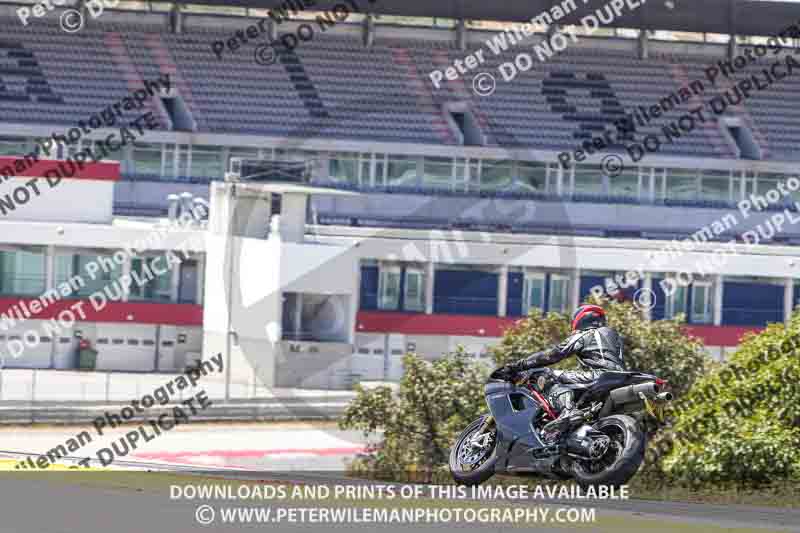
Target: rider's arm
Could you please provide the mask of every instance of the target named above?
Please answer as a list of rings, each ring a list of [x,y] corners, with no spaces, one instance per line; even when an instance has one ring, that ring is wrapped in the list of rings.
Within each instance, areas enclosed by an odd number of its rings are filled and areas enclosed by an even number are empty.
[[[517,365],[520,370],[524,370],[552,365],[568,357],[582,348],[582,334],[578,334],[569,337],[561,343],[550,348],[533,354],[527,358],[518,362]]]

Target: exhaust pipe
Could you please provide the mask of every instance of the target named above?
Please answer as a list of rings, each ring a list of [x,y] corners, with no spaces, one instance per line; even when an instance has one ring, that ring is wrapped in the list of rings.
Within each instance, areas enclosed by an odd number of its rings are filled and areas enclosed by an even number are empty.
[[[657,394],[654,399],[655,401],[662,402],[668,402],[673,400],[674,398],[673,394],[670,392],[664,392]]]
[[[635,385],[627,386],[615,389],[611,391],[599,413],[600,418],[606,416],[615,409],[626,404],[641,403],[640,392],[649,398],[657,397],[659,388],[654,382],[648,382]],[[671,398],[671,393],[666,392],[661,394],[668,394]]]
[[[635,402],[640,400],[639,394],[641,393],[650,398],[655,397],[658,393],[658,387],[652,382],[651,382],[628,386],[612,390],[610,393],[609,398],[617,405]]]

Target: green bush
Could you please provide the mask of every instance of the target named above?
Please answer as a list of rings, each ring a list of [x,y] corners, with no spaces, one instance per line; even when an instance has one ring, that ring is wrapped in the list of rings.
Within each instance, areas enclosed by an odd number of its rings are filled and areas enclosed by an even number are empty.
[[[388,386],[371,390],[357,389],[358,395],[348,407],[340,423],[340,428],[362,430],[367,436],[383,429],[383,441],[368,455],[360,458],[350,467],[356,472],[369,473],[373,476],[392,479],[408,479],[411,472],[423,472],[422,481],[431,481],[435,472],[442,471],[447,462],[450,446],[457,435],[485,409],[483,388],[488,371],[460,349],[433,362],[428,362],[413,354],[406,355],[403,360],[405,371],[397,394],[393,396]]]
[[[795,313],[788,325],[773,324],[758,335],[749,335],[729,361],[697,382],[688,395],[674,406],[675,422],[671,433],[670,452],[664,462],[664,471],[682,480],[715,481],[756,484],[799,476],[797,466],[800,461],[800,314]]]

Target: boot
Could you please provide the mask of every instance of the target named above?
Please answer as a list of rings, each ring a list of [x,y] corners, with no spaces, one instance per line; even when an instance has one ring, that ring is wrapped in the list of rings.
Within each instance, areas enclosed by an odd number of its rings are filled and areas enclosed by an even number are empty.
[[[571,408],[564,408],[558,418],[546,424],[542,429],[542,433],[551,437],[547,440],[554,441],[561,433],[569,428],[571,422],[571,418],[578,410]]]

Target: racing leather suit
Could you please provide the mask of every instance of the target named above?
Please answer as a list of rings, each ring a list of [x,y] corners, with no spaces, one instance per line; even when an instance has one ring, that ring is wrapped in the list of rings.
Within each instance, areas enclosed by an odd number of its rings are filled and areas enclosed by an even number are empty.
[[[583,370],[566,371],[560,370],[553,371],[553,377],[556,383],[550,388],[548,395],[553,406],[560,411],[572,408],[572,390],[558,384],[591,383],[606,371],[626,371],[623,353],[623,337],[615,330],[607,326],[593,327],[575,332],[561,343],[548,349],[536,353],[518,362],[517,367],[522,370],[552,365],[572,355],[576,355]]]

